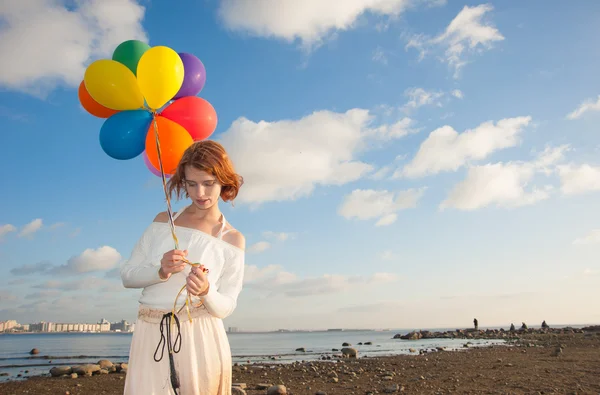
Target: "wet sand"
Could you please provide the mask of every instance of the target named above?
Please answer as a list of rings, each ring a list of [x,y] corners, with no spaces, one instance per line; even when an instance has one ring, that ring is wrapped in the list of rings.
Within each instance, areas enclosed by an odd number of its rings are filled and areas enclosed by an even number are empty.
[[[373,358],[345,358],[339,361],[327,361],[285,364],[263,364],[233,366],[233,383],[241,383],[246,395],[267,394],[267,388],[273,385],[285,385],[288,394],[372,394],[393,393],[446,394],[450,393],[477,394],[600,394],[600,330],[581,333],[545,334],[534,333],[521,335],[519,340],[507,345],[465,349],[464,351],[437,351],[423,354]],[[5,395],[36,394],[122,394],[125,375],[121,372],[74,378],[35,377],[22,381],[15,381],[0,384],[0,393]],[[233,394],[244,394],[239,390]]]

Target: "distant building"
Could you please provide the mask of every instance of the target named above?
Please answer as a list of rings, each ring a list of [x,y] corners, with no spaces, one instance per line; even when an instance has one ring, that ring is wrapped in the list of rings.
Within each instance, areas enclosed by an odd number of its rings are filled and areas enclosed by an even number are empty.
[[[12,331],[15,328],[19,326],[20,326],[16,320],[8,320],[6,321],[0,322],[0,332],[8,331]]]
[[[111,331],[124,332],[133,332],[134,324],[129,324],[126,320],[122,320],[119,322],[110,324],[110,329]]]
[[[239,332],[239,328],[237,327],[229,327],[228,330],[229,333],[234,333]]]
[[[8,331],[13,332],[108,332],[112,331],[129,332],[133,332],[135,325],[124,320],[113,324],[103,318],[96,323],[57,323],[41,321],[37,323],[22,325],[17,323],[15,320],[11,320],[0,322],[0,332],[4,332]]]

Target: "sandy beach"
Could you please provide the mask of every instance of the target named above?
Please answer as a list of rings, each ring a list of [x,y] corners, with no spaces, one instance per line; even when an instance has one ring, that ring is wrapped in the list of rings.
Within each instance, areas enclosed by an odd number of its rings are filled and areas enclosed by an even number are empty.
[[[435,394],[459,393],[468,394],[600,394],[600,328],[596,326],[593,330],[581,331],[566,330],[552,333],[541,333],[537,331],[519,334],[518,339],[505,345],[465,349],[461,351],[430,350],[415,354],[373,358],[346,358],[315,362],[300,362],[289,364],[257,364],[233,366],[233,380],[237,387],[232,394],[351,394],[412,393]],[[89,377],[36,377],[21,381],[15,381],[0,384],[0,393],[8,395],[33,394],[122,394],[125,374],[121,373],[95,374]],[[272,386],[280,386],[277,392]]]

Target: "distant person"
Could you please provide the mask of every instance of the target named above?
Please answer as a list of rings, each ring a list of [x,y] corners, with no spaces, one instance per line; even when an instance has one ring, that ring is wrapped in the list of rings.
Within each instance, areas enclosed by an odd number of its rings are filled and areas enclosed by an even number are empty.
[[[523,330],[527,330],[528,328],[527,326],[523,321],[522,324],[521,329]]]
[[[168,194],[189,198],[192,202],[173,216],[181,250],[173,250],[174,241],[166,212],[159,213],[145,231],[135,246],[129,260],[124,263],[121,269],[122,282],[126,288],[143,288],[139,302],[138,316],[131,344],[124,395],[171,394],[192,395],[209,394],[213,395],[230,394],[232,381],[232,362],[230,346],[222,320],[234,311],[243,282],[245,255],[245,239],[242,233],[232,227],[219,209],[219,198],[225,202],[232,201],[237,195],[244,180],[236,172],[223,147],[218,143],[207,140],[193,143],[185,152],[168,184]],[[186,290],[178,297],[175,318],[170,315],[177,295],[184,285]],[[193,300],[190,308],[191,322],[184,305],[188,293]],[[203,264],[192,268],[187,262]]]
[[[541,327],[544,329],[549,329],[549,327],[545,320],[542,323]]]
[[[478,330],[478,320],[475,318],[473,321],[474,325],[474,329],[477,330]]]
[[[514,332],[516,329],[513,323],[511,323],[510,330],[512,332]]]

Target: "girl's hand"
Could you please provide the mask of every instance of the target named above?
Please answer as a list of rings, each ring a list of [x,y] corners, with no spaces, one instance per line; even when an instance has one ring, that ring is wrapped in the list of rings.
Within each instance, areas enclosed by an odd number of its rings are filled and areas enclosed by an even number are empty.
[[[186,285],[187,291],[190,295],[197,296],[203,296],[207,294],[209,288],[209,284],[206,273],[207,272],[203,265],[198,266],[193,266],[187,278]]]
[[[175,273],[180,272],[185,268],[186,264],[182,259],[188,254],[187,250],[182,251],[180,250],[173,250],[166,252],[161,260],[161,267],[159,270],[159,276],[163,279],[168,279],[171,275]]]

